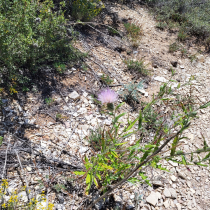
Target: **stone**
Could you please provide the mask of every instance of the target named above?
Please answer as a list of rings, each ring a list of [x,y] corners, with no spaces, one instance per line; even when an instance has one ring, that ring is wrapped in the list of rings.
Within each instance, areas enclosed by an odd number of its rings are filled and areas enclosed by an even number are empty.
[[[89,148],[88,147],[80,146],[79,152],[82,154],[86,152]]]
[[[87,109],[85,108],[80,108],[77,112],[81,114],[83,114],[87,113]]]
[[[176,61],[171,61],[171,63],[173,67],[177,67],[178,62]]]
[[[164,186],[162,182],[160,181],[153,181],[152,184],[156,186],[160,186],[163,187]]]
[[[178,165],[179,164],[170,160],[168,161],[172,166],[177,167]]]
[[[163,77],[157,76],[153,78],[155,79],[154,80],[161,82],[167,82],[167,80]]]
[[[151,193],[146,199],[146,201],[150,204],[154,206],[156,206],[156,205],[158,201],[158,194],[154,193],[156,192],[151,192]]]
[[[172,174],[171,179],[174,183],[177,179],[177,177],[173,175]]]
[[[175,189],[171,188],[169,188],[169,190],[171,194],[171,198],[177,198],[177,194]]]
[[[171,193],[168,188],[165,188],[163,192],[164,196],[170,198],[171,197]]]
[[[170,205],[169,202],[169,200],[167,200],[163,203],[166,209],[168,209]]]
[[[80,95],[75,91],[73,91],[73,92],[69,94],[69,98],[74,99],[72,100],[76,100],[80,98]]]
[[[29,201],[28,200],[27,195],[25,191],[23,191],[18,194],[18,198],[25,202]]]

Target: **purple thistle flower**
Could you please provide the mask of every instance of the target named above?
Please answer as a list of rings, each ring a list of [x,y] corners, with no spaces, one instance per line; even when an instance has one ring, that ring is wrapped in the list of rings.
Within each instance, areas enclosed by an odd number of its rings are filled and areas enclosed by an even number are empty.
[[[101,101],[102,104],[106,104],[107,102],[107,104],[116,102],[118,99],[118,94],[114,91],[110,89],[106,89],[102,90],[98,96],[98,100]]]

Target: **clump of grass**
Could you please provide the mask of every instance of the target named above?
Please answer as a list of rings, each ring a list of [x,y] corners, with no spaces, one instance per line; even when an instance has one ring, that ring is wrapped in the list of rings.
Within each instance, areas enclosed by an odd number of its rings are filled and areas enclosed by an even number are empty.
[[[114,81],[108,76],[110,75],[107,75],[103,74],[100,79],[101,79],[101,81],[108,85],[109,85]]]
[[[45,103],[49,106],[50,106],[54,103],[54,99],[50,98],[45,98]]]
[[[166,22],[158,22],[158,25],[157,23],[156,28],[160,29],[161,30],[165,30],[167,27],[168,26]]]
[[[204,39],[210,35],[210,15],[209,11],[210,7],[210,1],[203,1],[200,3],[198,3],[198,0],[181,0],[183,1],[175,0],[145,0],[148,4],[148,5],[152,7],[154,11],[157,16],[158,20],[165,21],[165,22],[172,21],[176,22],[181,28],[181,30],[185,31],[185,33],[197,36],[200,40]]]
[[[134,24],[130,23],[124,23],[125,28],[128,34],[132,39],[136,39],[143,35],[143,33],[142,29],[138,26]]]
[[[178,51],[180,47],[175,41],[174,43],[170,44],[169,47],[169,52],[172,53]]]
[[[123,61],[126,62],[124,63],[128,65],[127,66],[128,70],[133,71],[139,73],[143,76],[148,76],[149,72],[149,71],[144,64],[144,61],[142,60],[138,61],[128,60]]]
[[[182,42],[186,40],[188,36],[186,32],[182,30],[180,30],[178,34],[178,40]]]
[[[135,104],[135,102],[139,102],[139,101],[141,97],[140,93],[139,92],[140,89],[143,89],[143,81],[138,82],[140,83],[135,83],[135,81],[133,82],[131,82],[126,85],[124,85],[123,90],[119,92],[120,96],[122,97],[124,101],[131,105]]]

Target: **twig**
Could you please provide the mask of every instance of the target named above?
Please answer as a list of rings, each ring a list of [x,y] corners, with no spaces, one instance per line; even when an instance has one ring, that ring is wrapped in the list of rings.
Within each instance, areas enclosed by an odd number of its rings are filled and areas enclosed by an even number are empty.
[[[23,179],[25,179],[26,187],[26,192],[28,199],[28,203],[30,201],[30,197],[29,192],[28,183],[26,178]],[[15,152],[17,156],[21,169],[23,174],[24,174],[24,172],[21,161],[20,160],[19,155],[16,149]]]
[[[68,143],[71,139],[72,136],[75,131],[75,130],[79,124],[80,123],[77,123],[74,128],[68,140],[64,145],[63,147],[64,149]],[[64,150],[63,148],[62,150],[59,156],[58,157],[59,159],[61,155]]]
[[[189,127],[190,123],[189,123],[181,130],[180,130],[175,134],[167,139],[162,146],[159,147],[159,149],[157,149],[154,153],[149,156],[142,162],[135,167],[127,176],[116,184],[110,189],[100,197],[93,202],[93,203],[89,205],[86,209],[87,210],[91,209],[92,207],[102,199],[104,198],[115,189],[120,186],[131,177],[134,173],[138,171],[138,169],[144,165],[160,152],[169,142],[177,136],[185,129],[188,127]]]
[[[7,147],[6,151],[5,160],[4,166],[2,174],[2,180],[4,178],[4,174],[7,162],[7,157],[8,149],[10,144],[8,144]],[[10,141],[10,135],[9,137],[9,143]]]

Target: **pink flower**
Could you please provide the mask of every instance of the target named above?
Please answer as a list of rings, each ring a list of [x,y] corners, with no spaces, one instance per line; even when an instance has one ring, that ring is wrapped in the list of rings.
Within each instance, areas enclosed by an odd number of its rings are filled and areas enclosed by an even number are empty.
[[[98,96],[98,100],[101,101],[102,104],[109,103],[113,103],[117,101],[118,99],[118,94],[114,91],[110,89],[105,89],[103,90],[102,90]]]

